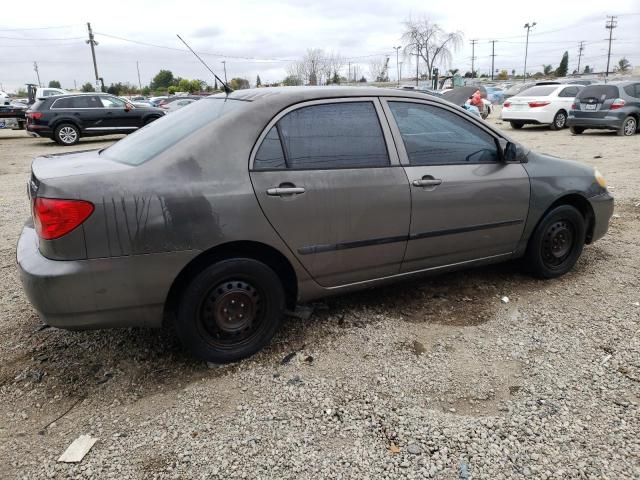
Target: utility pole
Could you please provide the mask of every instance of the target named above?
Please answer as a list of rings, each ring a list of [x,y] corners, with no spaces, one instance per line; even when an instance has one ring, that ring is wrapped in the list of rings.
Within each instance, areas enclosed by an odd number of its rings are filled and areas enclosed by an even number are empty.
[[[136,61],[137,72],[139,84],[139,89],[142,90],[141,81],[139,66],[139,61]]]
[[[417,49],[416,54],[416,87],[418,87],[419,73],[419,62],[420,50],[420,46],[418,43],[416,46]]]
[[[37,76],[38,84],[39,87],[43,87],[42,86],[40,79],[38,67],[37,62],[34,61],[34,70]]]
[[[95,77],[96,91],[101,91],[99,78],[96,59],[95,50],[95,46],[99,44],[94,38],[90,23],[88,21],[87,25],[89,38],[86,42],[90,45],[93,62]]]
[[[535,22],[530,23],[526,23],[523,27],[527,29],[526,41],[525,52],[524,66],[523,79],[523,83],[526,83],[527,65],[528,43],[530,29],[534,27],[537,23]]]
[[[584,49],[584,41],[580,41],[579,49],[578,60],[577,74],[580,75],[580,69],[582,53]]]
[[[226,60],[224,60],[220,62],[222,63],[224,68],[224,72],[225,84],[228,84],[227,79],[226,64]]]
[[[396,52],[396,64],[397,82],[397,86],[400,86],[400,82],[399,63],[399,49],[403,48],[400,46],[396,46],[398,47],[393,47]]]
[[[348,62],[348,82],[351,83],[351,62]]]
[[[401,80],[402,77],[402,68],[403,62],[399,62],[399,76]]]
[[[608,19],[606,23],[606,29],[609,29],[610,32],[608,42],[607,66],[605,74],[605,77],[608,77],[610,64],[611,49],[612,39],[612,35],[613,29],[617,27],[616,16],[607,16]]]
[[[492,45],[492,51],[491,58],[492,56],[491,67],[491,80],[494,80],[494,70],[495,50],[495,46],[496,40],[493,40],[491,41]]]
[[[475,78],[475,70],[474,68],[476,56],[475,58],[475,45],[477,42],[477,40],[471,40],[472,50],[472,54],[471,58],[472,66],[471,77],[472,79]]]

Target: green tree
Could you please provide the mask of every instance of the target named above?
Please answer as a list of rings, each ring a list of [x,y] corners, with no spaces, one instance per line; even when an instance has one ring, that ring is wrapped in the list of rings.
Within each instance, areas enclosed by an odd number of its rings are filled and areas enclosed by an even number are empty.
[[[178,92],[178,87],[172,85],[167,88],[167,93],[170,95],[172,95],[176,93],[177,90]]]
[[[341,79],[337,71],[334,71],[333,78],[332,76],[331,83],[340,85],[339,84],[341,83]]]
[[[262,83],[259,75],[257,75],[256,82],[256,87],[258,87],[262,86]]]
[[[189,82],[190,83],[189,90],[190,93],[197,93],[204,89],[203,88],[203,87],[205,83],[204,81],[196,79],[194,79]]]
[[[174,77],[172,72],[168,70],[160,70],[158,74],[154,77],[150,85],[151,89],[155,89],[166,88],[174,84]]]
[[[506,70],[501,70],[498,75],[497,78],[499,80],[508,80],[509,76],[508,71]]]
[[[243,78],[235,77],[237,78],[232,78],[229,83],[230,88],[233,90],[247,89],[251,87],[248,80]]]
[[[565,77],[567,74],[568,70],[569,56],[568,51],[565,51],[563,55],[560,63],[558,68],[556,69],[555,74],[558,77]]]
[[[95,90],[95,89],[92,83],[88,82],[86,82],[86,83],[82,85],[81,90],[83,92],[94,92]]]
[[[297,86],[302,85],[302,82],[300,78],[294,75],[288,75],[282,82],[283,87],[284,86]]]
[[[543,73],[545,76],[549,76],[552,75],[553,71],[553,68],[551,64],[545,65],[543,63]]]
[[[62,88],[60,82],[56,80],[51,80],[48,85],[49,88]]]
[[[192,86],[190,80],[186,79],[182,78],[184,79],[180,79],[177,85],[177,91],[184,92],[190,92]]]
[[[366,83],[367,81],[367,79],[363,76],[357,81],[361,83]]]
[[[592,71],[589,65],[586,65],[584,69],[584,74],[588,74],[592,73]]]
[[[151,88],[148,86],[144,86],[141,91],[142,95],[147,96],[149,96],[151,92]]]
[[[626,57],[624,57],[619,60],[617,65],[616,67],[616,71],[620,73],[624,73],[628,72],[631,68],[631,64],[630,63]]]

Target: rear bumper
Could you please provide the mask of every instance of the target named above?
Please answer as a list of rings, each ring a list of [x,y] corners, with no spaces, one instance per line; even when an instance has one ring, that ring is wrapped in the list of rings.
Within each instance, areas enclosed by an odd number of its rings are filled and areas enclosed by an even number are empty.
[[[618,130],[622,125],[625,116],[620,116],[622,117],[608,115],[602,118],[576,117],[575,114],[570,111],[567,120],[567,124],[569,127],[573,126],[578,127],[598,129],[603,129]]]
[[[84,260],[63,261],[47,259],[38,250],[38,239],[34,229],[28,225],[23,228],[17,247],[17,261],[21,279],[26,295],[45,323],[55,327],[71,329],[87,329],[142,326],[157,327],[162,325],[164,306],[170,287],[180,271],[199,252],[189,251]]]
[[[594,213],[594,224],[592,236],[590,243],[597,241],[605,235],[609,226],[609,222],[614,210],[614,198],[607,192],[590,198],[588,198]]]
[[[26,130],[29,135],[33,137],[46,137],[50,138],[54,135],[52,131],[47,125],[34,125],[28,123],[26,126]]]
[[[503,108],[501,115],[501,119],[507,121],[514,121],[522,123],[543,124],[552,124],[555,112],[531,109],[529,110],[512,110]]]

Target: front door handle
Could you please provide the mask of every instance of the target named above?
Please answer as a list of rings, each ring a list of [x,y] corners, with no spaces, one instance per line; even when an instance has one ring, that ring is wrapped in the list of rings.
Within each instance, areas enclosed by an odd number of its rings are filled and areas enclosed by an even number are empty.
[[[276,187],[267,189],[267,195],[272,196],[283,196],[296,195],[305,193],[305,188],[301,187]]]
[[[413,186],[418,187],[434,187],[439,185],[443,182],[442,181],[441,179],[436,179],[430,176],[426,176],[421,179],[417,179],[412,182]]]

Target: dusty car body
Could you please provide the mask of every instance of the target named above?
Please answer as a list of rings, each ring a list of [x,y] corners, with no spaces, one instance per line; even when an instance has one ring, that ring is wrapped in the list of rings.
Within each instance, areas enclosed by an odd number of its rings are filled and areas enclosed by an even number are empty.
[[[214,361],[231,361],[254,353],[270,340],[286,307],[334,294],[344,293],[419,275],[488,264],[526,256],[535,273],[546,278],[560,275],[572,268],[584,245],[605,235],[614,204],[600,176],[591,167],[532,152],[455,105],[417,93],[373,88],[306,88],[290,87],[240,91],[206,98],[157,121],[104,150],[52,155],[34,159],[28,190],[34,216],[22,232],[16,252],[26,295],[47,324],[70,329],[141,326],[160,327],[167,318],[175,319],[178,334],[196,356]]]

